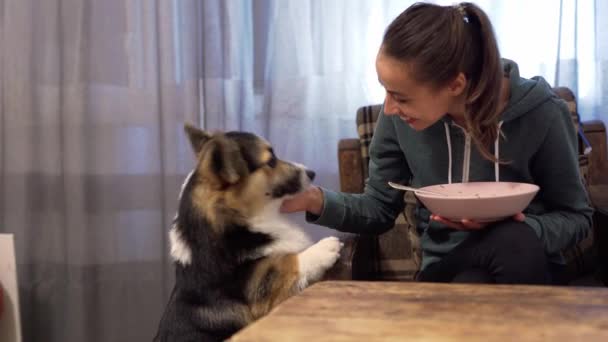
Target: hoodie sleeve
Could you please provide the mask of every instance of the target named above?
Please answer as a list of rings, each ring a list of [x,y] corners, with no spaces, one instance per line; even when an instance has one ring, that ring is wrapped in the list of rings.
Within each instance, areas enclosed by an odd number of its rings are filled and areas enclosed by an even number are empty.
[[[370,147],[369,177],[363,194],[349,194],[336,192],[323,188],[324,202],[322,212],[318,217],[309,213],[306,214],[307,221],[313,223],[342,231],[363,234],[380,234],[390,229],[394,224],[395,219],[404,206],[403,193],[388,186],[388,181],[406,184],[411,180],[411,173],[402,150],[400,149],[394,124],[391,118],[385,116],[382,110],[379,116]]]
[[[576,133],[573,127],[570,114],[565,104],[560,101],[553,100],[560,113],[551,122],[546,136],[531,162],[531,170],[533,178],[540,187],[539,196],[545,210],[544,214],[527,213],[525,222],[533,228],[542,241],[547,255],[556,254],[584,239],[590,233],[593,211],[589,204],[587,194],[581,179],[578,163]]]

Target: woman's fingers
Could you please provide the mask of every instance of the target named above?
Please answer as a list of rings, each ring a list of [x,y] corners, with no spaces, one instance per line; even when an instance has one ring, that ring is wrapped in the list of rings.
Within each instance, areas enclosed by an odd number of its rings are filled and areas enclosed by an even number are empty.
[[[514,214],[513,219],[516,221],[520,222],[524,222],[525,218],[525,214],[521,213],[519,213],[515,215]]]
[[[483,223],[471,220],[465,219],[460,220],[462,221],[452,221],[444,218],[438,215],[432,214],[430,217],[431,220],[436,221],[442,223],[451,228],[461,230],[479,230],[485,228],[487,225],[487,223]],[[525,218],[525,214],[519,213],[511,217],[516,221],[520,222],[524,222]]]
[[[451,228],[459,230],[477,230],[482,229],[487,226],[487,224],[469,220],[467,219],[463,219],[459,222],[448,220],[438,215],[431,215],[431,220],[433,220],[442,223]]]
[[[487,225],[486,223],[482,223],[474,221],[468,220],[469,219],[464,219],[460,221],[465,227],[471,230],[477,230],[485,228]]]
[[[440,216],[436,215],[431,215],[431,220],[433,220],[441,223],[451,228],[461,230],[465,229],[465,227],[460,223],[452,221],[445,219]]]

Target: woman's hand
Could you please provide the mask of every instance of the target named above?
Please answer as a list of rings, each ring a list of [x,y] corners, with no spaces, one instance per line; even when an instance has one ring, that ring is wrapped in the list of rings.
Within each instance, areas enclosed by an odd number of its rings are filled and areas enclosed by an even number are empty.
[[[310,188],[292,198],[285,200],[282,204],[280,210],[283,213],[290,213],[297,212],[306,211],[315,215],[319,216],[323,207],[323,194],[319,187],[315,186],[311,186]]]
[[[451,228],[459,230],[468,230],[466,231],[479,230],[485,228],[489,223],[482,223],[465,219],[464,219],[459,222],[451,221],[443,218],[437,215],[432,214],[430,218],[431,220],[436,221],[442,223]],[[512,217],[515,221],[522,222],[524,221],[525,217],[524,213],[518,213]]]

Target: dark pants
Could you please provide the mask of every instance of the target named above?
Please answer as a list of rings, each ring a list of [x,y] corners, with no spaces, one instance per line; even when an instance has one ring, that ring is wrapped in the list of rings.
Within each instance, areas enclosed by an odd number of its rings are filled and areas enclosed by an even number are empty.
[[[472,232],[469,237],[438,262],[429,266],[417,276],[419,281],[434,282],[484,283],[515,284],[551,284],[551,279],[548,262],[541,242],[531,227],[524,223],[511,220],[506,220],[491,225],[479,231]]]

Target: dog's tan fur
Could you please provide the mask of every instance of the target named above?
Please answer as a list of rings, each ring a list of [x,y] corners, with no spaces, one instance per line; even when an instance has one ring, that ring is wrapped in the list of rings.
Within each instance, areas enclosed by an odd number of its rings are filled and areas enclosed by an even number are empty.
[[[250,308],[252,317],[256,319],[265,315],[274,307],[297,292],[300,275],[298,269],[298,260],[296,254],[289,254],[285,255],[269,257],[258,265],[247,287],[247,293],[253,304]],[[270,272],[276,272],[277,276],[273,281],[268,284],[266,278]]]

